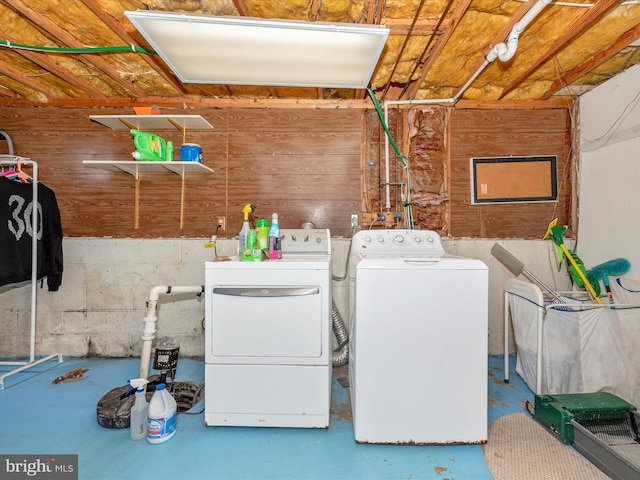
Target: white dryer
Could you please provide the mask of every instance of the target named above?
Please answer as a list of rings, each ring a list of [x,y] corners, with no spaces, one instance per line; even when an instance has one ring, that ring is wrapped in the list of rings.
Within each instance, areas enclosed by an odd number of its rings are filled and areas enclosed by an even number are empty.
[[[350,313],[349,322],[350,340],[349,377],[355,440],[360,443],[431,444],[485,443],[487,439],[488,375],[488,267],[479,260],[447,256],[437,233],[424,230],[375,230],[357,232],[353,238],[350,254]]]
[[[331,241],[329,229],[282,229],[282,259],[257,262],[238,261],[205,262],[205,425],[210,426],[238,426],[327,428],[329,424],[332,368],[331,337]]]

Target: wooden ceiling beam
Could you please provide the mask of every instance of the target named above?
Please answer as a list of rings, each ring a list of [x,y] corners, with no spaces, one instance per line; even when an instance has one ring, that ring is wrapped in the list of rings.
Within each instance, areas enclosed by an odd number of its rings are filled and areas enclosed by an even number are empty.
[[[409,33],[413,36],[428,36],[434,34],[442,34],[450,29],[451,23],[448,21],[443,21],[438,28],[438,24],[437,20],[417,20],[411,30],[411,21],[407,19],[385,19],[384,25],[390,29],[390,35],[408,35]]]
[[[11,90],[10,90],[5,86],[1,84],[0,85],[0,97],[19,98],[19,95]]]
[[[549,98],[557,91],[569,85],[579,78],[605,62],[628,46],[640,36],[640,24],[638,24],[626,32],[613,44],[606,50],[601,51],[586,62],[568,71],[561,77],[553,81],[551,85],[543,97],[545,100]]]
[[[405,99],[410,99],[414,97],[425,79],[429,71],[438,58],[453,34],[458,24],[468,9],[472,0],[465,0],[458,5],[452,14],[444,34],[440,35],[438,39],[427,55],[426,59],[421,58],[417,60],[422,64],[420,67],[421,73],[418,79],[412,82],[410,78],[411,85],[402,96]]]
[[[24,98],[6,99],[0,98],[0,106],[29,106],[54,107],[131,108],[135,106],[156,105],[161,108],[172,108],[179,109],[186,113],[188,109],[210,108],[215,109],[351,109],[374,109],[373,101],[367,97],[365,100],[329,100],[283,99],[248,99],[210,98],[182,98],[150,97],[135,99],[127,97],[111,97],[104,99],[83,99],[73,98],[63,99],[57,98],[51,99],[44,103],[35,102]],[[456,109],[566,109],[571,108],[571,100],[553,100],[539,101],[535,100],[501,101],[460,100],[456,105]],[[398,108],[419,108],[419,105],[403,105]],[[452,108],[450,105],[442,108]]]
[[[0,61],[0,73],[32,89],[40,92],[50,97],[55,96],[54,93],[48,85],[11,66],[5,62]]]
[[[529,76],[559,52],[566,48],[568,45],[598,22],[606,14],[612,9],[620,4],[619,0],[601,0],[590,8],[559,37],[553,43],[539,58],[539,59],[517,77],[502,90],[499,99],[503,98],[509,93],[520,86]]]
[[[118,20],[103,11],[98,3],[94,0],[82,0],[85,5],[126,43],[132,45],[137,44],[134,38],[126,31]],[[157,60],[157,57],[148,54],[142,55],[140,56],[170,85],[181,94],[186,95],[186,92],[182,84],[165,65],[164,63]]]
[[[248,16],[248,11],[245,4],[243,0],[233,0],[233,2],[232,2],[236,9],[238,13],[238,15],[243,16]]]
[[[23,57],[45,69],[61,79],[87,93],[86,95],[101,98],[106,96],[96,87],[77,75],[71,74],[69,71],[50,59],[48,55],[27,50],[18,49],[14,49],[13,52]],[[19,43],[18,39],[9,36],[5,34],[5,40],[14,43]]]
[[[504,41],[507,36],[511,31],[516,23],[534,6],[536,2],[531,1],[522,4],[496,35],[489,46],[483,51],[483,55],[476,61],[472,71],[473,73],[477,72],[484,63],[488,52],[493,46]],[[458,88],[453,96],[456,97],[460,94],[462,87]]]
[[[65,30],[27,5],[21,0],[4,0],[5,3],[9,5],[18,12],[48,34],[67,46],[74,48],[86,48],[86,46],[79,41]],[[98,55],[89,54],[87,55],[81,55],[81,59],[91,65],[111,78],[124,88],[136,95],[141,96],[146,95],[146,92],[139,87],[133,82],[122,78],[114,66]]]

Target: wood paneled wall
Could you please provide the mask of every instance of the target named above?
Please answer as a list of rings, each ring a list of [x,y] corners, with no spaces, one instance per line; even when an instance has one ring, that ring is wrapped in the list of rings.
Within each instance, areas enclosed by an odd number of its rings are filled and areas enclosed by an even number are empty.
[[[140,180],[139,229],[134,228],[134,179],[130,175],[86,168],[82,160],[130,160],[134,148],[131,134],[126,130],[113,130],[89,120],[89,115],[132,114],[130,109],[90,108],[0,107],[0,127],[12,137],[16,153],[39,162],[41,180],[55,191],[60,206],[65,237],[155,238],[208,237],[214,232],[218,216],[226,216],[227,230],[218,236],[232,238],[240,229],[244,204],[256,204],[255,218],[268,218],[278,211],[282,228],[296,228],[309,221],[338,235],[351,236],[350,213],[361,213],[363,229],[379,210],[383,135],[376,112],[356,109],[231,109],[225,110],[203,109],[175,110],[163,109],[163,113],[202,115],[215,129],[188,131],[186,141],[202,145],[204,162],[214,173],[187,173],[184,209],[184,228],[180,229],[180,177],[170,173],[143,173]],[[569,113],[564,110],[440,110],[432,108],[418,111],[413,118],[392,109],[391,129],[402,150],[410,155],[413,193],[424,197],[447,198],[440,204],[415,207],[416,228],[435,229],[445,236],[491,238],[541,239],[550,220],[558,216],[560,224],[568,224],[571,206]],[[559,201],[552,203],[497,205],[470,205],[469,157],[558,155]],[[173,142],[177,153],[183,137],[177,129],[154,132]],[[394,211],[402,211],[398,189],[393,189]],[[397,164],[390,181],[403,182],[403,173]],[[0,142],[0,153],[6,153],[6,143]]]
[[[201,144],[204,164],[213,169],[214,173],[187,173],[183,228],[179,229],[181,177],[170,173],[144,173],[140,175],[139,228],[134,230],[134,202],[135,180],[131,175],[86,168],[82,160],[130,160],[134,148],[131,134],[126,130],[113,130],[89,120],[90,115],[133,114],[129,109],[63,108],[0,108],[0,125],[12,138],[16,154],[38,161],[41,180],[54,190],[60,207],[65,237],[208,237],[214,233],[218,216],[226,216],[227,230],[218,234],[222,237],[234,237],[241,228],[243,206],[248,203],[256,205],[255,218],[270,218],[273,212],[279,212],[281,228],[299,228],[303,222],[313,222],[317,227],[330,228],[333,235],[350,234],[350,213],[360,211],[360,163],[362,144],[362,110],[165,110],[166,114],[201,114],[215,129],[187,131],[187,142]],[[183,135],[177,130],[153,131],[174,143],[177,156]],[[6,144],[2,142],[0,153],[6,153]]]
[[[455,237],[506,238],[541,239],[545,233],[550,221],[557,217],[559,225],[568,224],[570,219],[571,195],[570,169],[572,164],[570,142],[570,123],[569,112],[565,110],[454,110],[451,115],[450,136],[450,234]],[[556,155],[558,162],[558,202],[493,205],[471,205],[469,160],[473,157],[522,156],[533,156],[538,155]]]

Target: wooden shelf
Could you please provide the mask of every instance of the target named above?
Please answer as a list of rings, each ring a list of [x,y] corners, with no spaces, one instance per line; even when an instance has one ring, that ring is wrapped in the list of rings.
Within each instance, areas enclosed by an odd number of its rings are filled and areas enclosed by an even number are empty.
[[[113,129],[134,129],[146,131],[164,129],[177,129],[183,131],[189,129],[213,129],[212,125],[199,115],[92,115],[88,118],[96,122]]]
[[[90,120],[113,129],[124,130],[136,129],[141,131],[152,132],[157,130],[176,129],[182,133],[182,144],[186,143],[186,130],[196,130],[213,129],[213,127],[209,122],[199,115],[90,115]]]
[[[137,180],[141,172],[170,172],[178,175],[183,179],[186,172],[206,172],[213,173],[212,169],[201,163],[197,162],[165,161],[97,161],[87,160],[82,162],[86,167],[105,170],[109,171],[122,172],[132,175]]]
[[[87,160],[82,162],[86,167],[118,172],[122,172],[132,175],[135,179],[134,218],[134,229],[139,228],[139,206],[140,172],[169,172],[179,175],[181,179],[180,228],[183,229],[185,188],[185,173],[190,172],[214,172],[210,167],[198,162],[162,161],[99,161]],[[165,129],[177,129],[182,132],[182,144],[186,143],[186,129],[213,129],[212,125],[199,115],[91,115],[90,120],[113,129],[124,130],[134,129],[146,132]]]

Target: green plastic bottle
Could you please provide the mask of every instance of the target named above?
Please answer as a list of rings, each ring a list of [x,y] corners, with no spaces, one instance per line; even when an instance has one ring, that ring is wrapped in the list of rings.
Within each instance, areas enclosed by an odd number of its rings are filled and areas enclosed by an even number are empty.
[[[250,229],[247,236],[247,241],[246,248],[242,251],[241,256],[241,261],[253,261],[253,252],[256,245],[256,233],[254,229]]]
[[[269,223],[267,219],[259,219],[256,223],[256,227],[257,245],[259,249],[265,252],[268,250]]]

